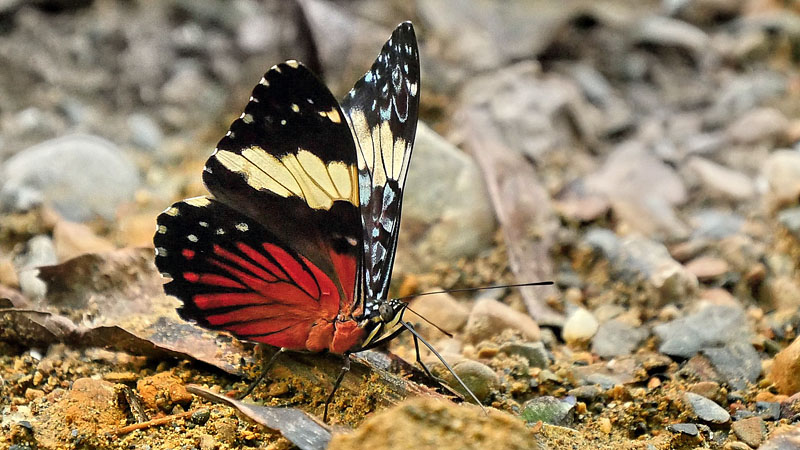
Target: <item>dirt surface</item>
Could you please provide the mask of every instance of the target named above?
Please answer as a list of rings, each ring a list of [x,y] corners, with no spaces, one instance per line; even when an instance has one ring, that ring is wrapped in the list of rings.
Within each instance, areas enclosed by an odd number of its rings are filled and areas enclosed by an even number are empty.
[[[766,0],[609,1],[407,1],[252,0],[218,1],[0,1],[0,448],[29,449],[437,448],[580,449],[798,449],[800,414],[800,72],[800,9],[791,3]],[[411,301],[407,316],[488,410],[465,402],[465,391],[427,347],[418,354],[443,385],[420,370],[413,340],[405,333],[383,348],[355,355],[323,425],[324,405],[342,365],[341,356],[321,354],[284,354],[243,404],[225,400],[242,395],[274,352],[181,320],[174,309],[180,302],[165,295],[153,259],[154,218],[175,200],[206,193],[201,181],[203,164],[267,67],[291,58],[306,62],[340,98],[364,72],[397,23],[412,19],[419,41],[422,67],[420,124],[407,184],[392,296]],[[553,279],[555,285],[419,294]]]

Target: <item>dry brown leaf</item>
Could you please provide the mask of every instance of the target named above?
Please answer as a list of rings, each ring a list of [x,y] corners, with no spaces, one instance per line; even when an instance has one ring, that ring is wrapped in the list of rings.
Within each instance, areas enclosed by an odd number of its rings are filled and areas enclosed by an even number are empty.
[[[506,148],[488,113],[477,109],[471,109],[462,114],[461,119],[463,124],[465,149],[472,154],[481,168],[499,221],[502,227],[512,269],[518,282],[551,281],[555,272],[549,253],[555,241],[555,233],[558,229],[558,222],[547,193],[531,165],[518,153]],[[520,288],[529,314],[539,323],[559,325],[563,323],[563,315],[549,306],[545,299],[559,295],[557,289],[552,286]]]

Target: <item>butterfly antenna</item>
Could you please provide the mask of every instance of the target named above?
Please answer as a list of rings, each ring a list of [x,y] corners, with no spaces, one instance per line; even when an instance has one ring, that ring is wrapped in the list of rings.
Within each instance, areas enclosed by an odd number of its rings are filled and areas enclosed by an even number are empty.
[[[461,378],[457,375],[453,369],[440,354],[436,351],[434,347],[421,336],[417,333],[413,326],[402,320],[399,322],[408,330],[432,352],[442,363],[469,395],[483,411],[486,415],[488,413],[484,406],[477,398],[470,388],[468,388]]]
[[[421,296],[446,293],[462,292],[466,292],[486,290],[517,287],[553,285],[554,281],[544,281],[542,282],[536,282],[490,286],[470,288],[464,288],[434,291],[417,294],[397,298],[394,300],[402,301]]]
[[[437,330],[445,335],[450,338],[453,338],[453,334],[445,330],[436,324],[432,322],[425,317],[418,313],[412,309],[407,305],[405,305],[405,309],[406,309],[414,314],[430,325],[437,329]]]

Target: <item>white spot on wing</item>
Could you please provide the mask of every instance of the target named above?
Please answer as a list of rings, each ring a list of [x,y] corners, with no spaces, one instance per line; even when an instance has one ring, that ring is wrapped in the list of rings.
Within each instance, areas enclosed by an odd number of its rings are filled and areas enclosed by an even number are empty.
[[[249,226],[245,223],[242,222],[235,225],[235,228],[240,231],[243,232],[245,232],[249,230]]]

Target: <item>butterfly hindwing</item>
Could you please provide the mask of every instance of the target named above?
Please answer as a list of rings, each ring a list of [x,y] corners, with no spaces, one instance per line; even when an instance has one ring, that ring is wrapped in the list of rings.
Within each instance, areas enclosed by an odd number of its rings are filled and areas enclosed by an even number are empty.
[[[312,262],[295,252],[257,222],[218,201],[203,196],[176,203],[158,217],[158,228],[154,239],[157,266],[162,273],[173,279],[165,285],[165,291],[180,298],[185,303],[178,313],[184,318],[193,320],[208,328],[226,330],[240,338],[286,348],[315,350],[313,333],[333,331],[325,328],[339,313],[341,298],[333,280]]]
[[[369,71],[356,84],[341,103],[355,139],[358,162],[359,192],[363,232],[363,245],[365,256],[363,276],[367,299],[386,299],[388,292],[399,229],[403,187],[408,168],[415,135],[419,108],[420,71],[418,50],[414,31],[410,22],[405,22],[396,29]]]

